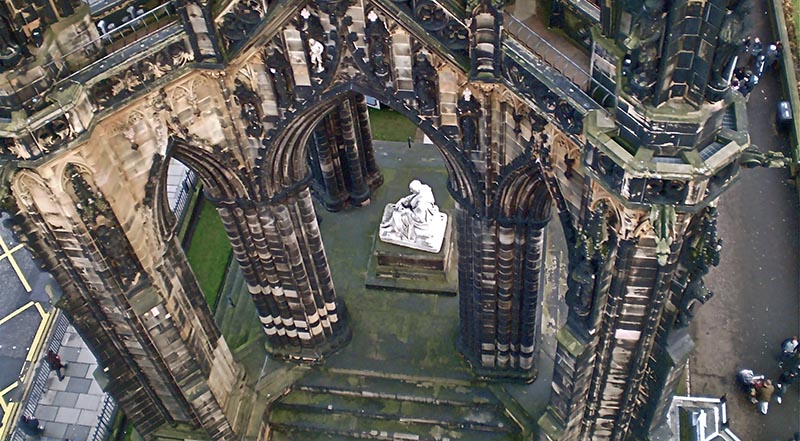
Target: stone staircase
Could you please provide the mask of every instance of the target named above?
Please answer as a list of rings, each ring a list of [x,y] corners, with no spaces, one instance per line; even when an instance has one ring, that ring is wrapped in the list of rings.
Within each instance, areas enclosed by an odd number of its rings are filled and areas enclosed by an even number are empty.
[[[388,378],[370,373],[314,370],[296,383],[288,393],[273,403],[269,413],[270,441],[352,440],[357,439],[439,441],[522,441],[522,432],[519,425],[505,413],[504,406],[486,386],[476,383],[437,379]]]

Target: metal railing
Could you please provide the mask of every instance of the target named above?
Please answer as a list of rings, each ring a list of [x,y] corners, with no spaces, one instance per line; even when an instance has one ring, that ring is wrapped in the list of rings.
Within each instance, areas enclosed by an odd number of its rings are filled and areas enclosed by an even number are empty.
[[[98,417],[98,422],[95,427],[94,432],[91,438],[91,441],[105,441],[108,436],[110,430],[115,418],[118,407],[116,401],[112,398],[110,394],[106,394],[104,400],[103,407]]]
[[[520,20],[508,13],[504,13],[504,28],[506,32],[514,37],[553,68],[579,86],[583,90],[587,90],[591,77],[589,73],[556,48],[545,39]]]
[[[176,218],[176,225],[180,228],[184,221],[187,214],[189,204],[196,187],[198,180],[197,174],[190,169],[187,168],[185,172],[184,177],[181,182],[180,186],[173,209],[173,213]]]
[[[602,104],[609,99],[614,102],[615,94],[597,81],[593,81],[590,73],[559,50],[519,19],[508,13],[504,13],[504,31],[521,43],[553,69],[560,73]]]
[[[23,407],[22,415],[33,415],[45,390],[46,383],[50,373],[50,369],[48,365],[40,360],[37,360],[38,365],[35,373]],[[49,342],[44,350],[52,350],[57,353],[60,350],[63,339],[69,324],[64,314],[58,313]],[[10,439],[14,441],[23,441],[27,439],[27,435],[23,434],[20,428],[16,427]]]
[[[67,58],[79,52],[89,53],[102,51],[106,47],[149,26],[175,14],[174,2],[170,1],[159,6],[114,28],[103,33],[98,37],[41,66],[44,71],[42,75],[19,88],[14,87],[7,77],[4,77],[8,90],[18,97],[22,97],[16,107],[28,109],[35,109],[35,105],[41,100],[48,91],[69,80],[94,63],[81,67],[71,72],[67,65]]]

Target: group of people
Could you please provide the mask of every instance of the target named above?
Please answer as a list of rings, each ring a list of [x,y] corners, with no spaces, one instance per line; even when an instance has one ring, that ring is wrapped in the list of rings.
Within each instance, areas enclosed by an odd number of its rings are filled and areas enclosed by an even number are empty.
[[[762,375],[755,375],[752,370],[744,369],[738,372],[738,379],[753,404],[757,404],[760,412],[766,416],[770,402],[774,394],[777,404],[782,404],[783,397],[791,384],[795,382],[800,374],[800,343],[797,336],[793,336],[783,341],[781,345],[781,352],[779,360],[779,366],[781,372],[776,383]]]
[[[753,90],[766,70],[776,68],[782,53],[782,45],[780,41],[765,46],[757,36],[753,39],[748,37],[745,41],[745,54],[749,57],[746,64],[734,70],[730,83],[732,89],[737,90],[745,97]]]

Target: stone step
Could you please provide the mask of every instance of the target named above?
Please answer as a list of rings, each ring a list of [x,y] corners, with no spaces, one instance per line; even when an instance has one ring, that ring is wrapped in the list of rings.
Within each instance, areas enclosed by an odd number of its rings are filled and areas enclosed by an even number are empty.
[[[501,402],[483,383],[434,378],[392,377],[380,373],[331,371],[317,368],[295,382],[291,390],[272,405],[269,414],[269,426],[276,434],[272,441],[294,440],[324,440],[329,435],[355,439],[438,441],[473,441],[522,440],[522,429],[507,413]]]
[[[304,431],[300,432],[287,432],[276,430],[271,430],[269,441],[355,441],[359,439],[354,437],[342,435],[323,433],[313,433]]]
[[[378,419],[365,415],[358,415],[330,412],[324,413],[293,408],[283,408],[279,406],[270,412],[270,427],[282,434],[304,432],[311,434],[329,434],[364,439],[400,441],[401,440],[430,441],[518,441],[522,437],[517,433],[482,431],[471,430],[467,428],[449,428],[438,425],[407,421]],[[300,437],[295,438],[306,440],[312,437]]]
[[[312,392],[349,396],[374,397],[386,399],[458,406],[485,405],[500,405],[499,401],[486,387],[477,387],[465,382],[452,381],[441,379],[417,379],[409,378],[399,379],[368,375],[364,373],[354,374],[345,374],[316,370],[297,382],[294,389]]]
[[[518,429],[514,422],[504,415],[502,408],[494,405],[472,405],[464,406],[444,405],[404,400],[395,400],[377,397],[347,396],[312,392],[301,390],[295,390],[279,401],[276,408],[291,409],[310,412],[348,414],[384,420],[396,420],[409,423],[437,425],[454,429],[464,428],[479,431],[495,431],[512,432]]]

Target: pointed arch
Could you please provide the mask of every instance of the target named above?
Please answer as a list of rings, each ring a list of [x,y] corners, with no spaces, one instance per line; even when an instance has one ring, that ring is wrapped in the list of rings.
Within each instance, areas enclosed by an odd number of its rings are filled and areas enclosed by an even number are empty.
[[[429,137],[442,155],[449,176],[448,189],[455,200],[472,211],[479,210],[474,207],[481,206],[483,191],[480,187],[476,172],[473,165],[465,159],[458,149],[458,142],[443,130],[435,128],[431,122],[420,117],[418,113],[398,99],[383,92],[379,92],[363,82],[354,82],[339,86],[316,98],[315,102],[307,103],[304,111],[291,114],[270,131],[263,143],[265,147],[260,152],[258,163],[262,176],[259,182],[263,187],[267,196],[271,198],[282,192],[299,185],[304,185],[310,174],[307,162],[307,144],[313,130],[326,114],[354,93],[359,93],[377,98],[410,119]]]
[[[537,164],[528,163],[517,167],[507,174],[500,184],[493,204],[494,216],[500,224],[512,224],[519,223],[544,226],[550,221],[553,202],[546,182],[539,169]]]

